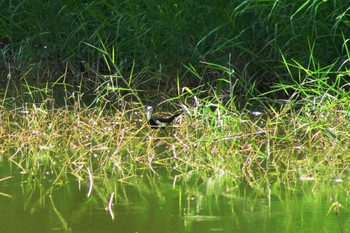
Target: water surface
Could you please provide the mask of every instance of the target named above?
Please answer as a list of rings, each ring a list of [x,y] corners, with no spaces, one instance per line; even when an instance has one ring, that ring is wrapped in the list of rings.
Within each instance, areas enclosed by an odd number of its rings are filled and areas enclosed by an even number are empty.
[[[94,233],[120,232],[127,233],[145,232],[164,233],[192,232],[196,233],[217,232],[237,232],[241,233],[258,232],[350,232],[347,186],[345,181],[341,183],[319,184],[315,181],[308,181],[288,187],[276,184],[270,185],[263,185],[253,188],[246,184],[235,185],[222,178],[194,179],[188,182],[181,181],[173,183],[172,177],[163,178],[157,175],[145,175],[121,181],[113,178],[95,178],[92,192],[88,198],[88,182],[78,182],[78,178],[71,176],[66,183],[52,185],[55,177],[41,177],[40,182],[29,175],[21,175],[7,167],[0,171],[1,178],[12,175],[12,178],[0,182],[0,224],[1,232],[10,233],[45,233],[55,232]],[[338,215],[331,207],[337,200],[342,206]],[[111,213],[107,210],[108,202],[113,192]]]

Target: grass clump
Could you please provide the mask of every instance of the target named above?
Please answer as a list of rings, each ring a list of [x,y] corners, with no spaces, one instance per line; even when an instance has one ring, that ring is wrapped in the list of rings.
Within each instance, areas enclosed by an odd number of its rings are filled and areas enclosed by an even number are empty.
[[[238,109],[234,102],[226,100],[233,92],[213,88],[203,96],[201,89],[180,88],[177,96],[166,100],[158,109],[166,105],[182,109],[183,113],[175,124],[164,129],[154,130],[147,124],[143,103],[129,100],[135,91],[111,104],[105,91],[88,106],[82,100],[82,93],[68,91],[64,94],[71,103],[59,107],[52,99],[46,99],[40,103],[25,104],[19,107],[6,107],[8,100],[12,103],[21,101],[10,98],[3,100],[0,129],[1,151],[3,155],[15,164],[21,172],[35,176],[46,177],[48,173],[55,177],[55,184],[59,184],[70,174],[85,180],[92,176],[103,177],[117,176],[121,180],[148,172],[160,174],[165,171],[176,179],[189,177],[194,174],[204,177],[223,176],[231,179],[235,182],[248,181],[251,185],[258,184],[263,180],[274,182],[290,183],[308,177],[327,180],[343,176],[347,173],[349,135],[345,129],[349,126],[348,116],[349,110],[346,92],[340,87],[328,84],[322,78],[313,82],[310,76],[302,84],[276,86],[276,91],[286,91],[293,90],[294,94],[281,105],[266,101],[265,95],[252,99],[251,103],[261,102],[260,111],[255,111],[248,102],[245,107]],[[48,88],[46,93],[55,93]],[[46,95],[42,92],[36,94]],[[133,99],[139,100],[137,96]]]

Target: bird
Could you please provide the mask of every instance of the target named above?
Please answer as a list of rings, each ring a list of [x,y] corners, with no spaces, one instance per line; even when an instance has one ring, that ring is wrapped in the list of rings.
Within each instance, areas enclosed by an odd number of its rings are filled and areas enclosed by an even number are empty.
[[[183,113],[177,113],[171,116],[172,117],[164,118],[153,118],[152,114],[153,112],[153,107],[148,105],[145,107],[146,111],[146,118],[148,123],[151,127],[152,128],[163,128],[168,125],[172,123],[176,118],[182,114]]]

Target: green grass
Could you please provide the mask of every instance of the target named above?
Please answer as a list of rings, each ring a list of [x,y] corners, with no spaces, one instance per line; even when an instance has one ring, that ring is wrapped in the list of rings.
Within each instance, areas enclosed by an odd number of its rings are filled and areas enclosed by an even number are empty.
[[[65,1],[54,2],[47,5],[35,0],[0,2],[0,39],[2,56],[0,60],[1,80],[0,148],[3,157],[14,163],[21,172],[42,177],[49,171],[55,178],[54,185],[63,181],[68,173],[80,178],[117,175],[121,180],[145,172],[160,173],[165,171],[176,177],[186,177],[189,173],[204,177],[224,176],[236,183],[246,180],[253,185],[263,180],[286,183],[294,182],[302,177],[310,177],[327,180],[346,175],[349,158],[349,99],[347,79],[348,41],[346,37],[349,33],[347,6],[345,2],[315,1],[190,1],[161,3],[153,1],[125,1],[118,3],[103,1],[88,3]],[[158,131],[152,130],[146,125],[143,107],[148,104],[157,105],[157,110],[167,112],[182,108],[184,112],[180,119],[181,126]],[[216,106],[213,112],[210,106]]]
[[[190,174],[205,177],[224,176],[236,183],[246,180],[253,185],[265,180],[282,183],[294,182],[305,176],[323,180],[328,180],[343,176],[346,172],[349,161],[349,134],[346,130],[349,126],[349,106],[345,92],[339,87],[329,85],[321,79],[294,85],[280,85],[284,90],[291,89],[295,91],[293,96],[277,109],[267,103],[259,108],[264,109],[255,116],[249,108],[237,109],[233,102],[225,103],[224,99],[226,95],[220,95],[214,90],[201,99],[199,89],[185,91],[163,103],[158,109],[181,107],[184,113],[173,127],[160,130],[152,130],[146,123],[143,103],[125,98],[111,104],[104,94],[98,99],[99,104],[94,106],[84,104],[81,93],[75,91],[63,93],[71,103],[61,107],[55,104],[53,99],[44,96],[55,95],[51,88],[44,89],[25,86],[29,91],[16,99],[9,98],[3,100],[0,129],[1,151],[3,159],[8,159],[16,165],[21,173],[42,177],[49,171],[55,178],[54,184],[59,183],[66,179],[66,174],[71,174],[80,179],[87,179],[90,175],[107,177],[115,175],[121,179],[142,174],[146,171],[157,174],[166,171],[174,177],[185,177]],[[16,107],[9,107],[6,103],[24,102],[26,96],[33,97],[36,95],[44,98],[40,102],[24,104]],[[209,104],[216,106],[216,110],[211,109]],[[263,95],[260,101],[265,100]]]
[[[27,72],[27,78],[36,81],[55,81],[63,74],[67,74],[66,81],[76,86],[79,76],[83,76],[84,89],[93,90],[103,82],[106,75],[123,76],[129,84],[128,76],[135,78],[134,74],[138,74],[136,85],[136,89],[156,88],[159,84],[171,87],[175,86],[174,77],[179,74],[181,85],[195,87],[212,80],[208,64],[217,64],[235,71],[235,77],[238,79],[236,93],[245,96],[247,87],[254,87],[256,94],[268,92],[274,84],[282,82],[291,82],[299,69],[286,70],[285,62],[295,61],[303,67],[327,67],[332,64],[331,72],[337,70],[346,71],[344,60],[348,58],[346,37],[349,33],[347,6],[343,1],[323,1],[317,2],[296,0],[290,1],[195,1],[169,2],[128,0],[123,2],[103,1],[90,3],[62,1],[45,4],[36,0],[1,2],[0,21],[2,25],[0,32],[1,53],[0,68],[5,76],[9,72],[16,74],[16,78]],[[188,71],[187,67],[193,67],[202,76],[199,78]]]

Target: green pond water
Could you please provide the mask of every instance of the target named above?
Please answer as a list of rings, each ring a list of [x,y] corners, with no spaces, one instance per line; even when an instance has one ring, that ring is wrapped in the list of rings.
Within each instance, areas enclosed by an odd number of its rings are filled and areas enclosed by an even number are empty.
[[[30,175],[20,175],[10,167],[2,166],[0,179],[11,175],[13,177],[0,182],[0,233],[38,233],[63,232],[86,233],[136,233],[151,232],[168,233],[191,232],[197,233],[216,232],[236,232],[240,233],[259,232],[350,232],[350,213],[347,180],[340,183],[332,182],[326,184],[315,181],[306,181],[287,186],[277,184],[263,185],[253,188],[244,183],[236,185],[220,177],[214,177],[203,179],[189,179],[185,181],[171,177],[163,177],[151,174],[119,180],[112,177],[107,178],[95,177],[92,190],[89,197],[89,181],[84,179],[80,181],[75,177],[68,175],[65,182],[52,185],[56,179],[47,175],[37,179]],[[331,207],[336,201],[342,205],[337,215]],[[112,204],[109,211],[107,207],[112,195]]]

